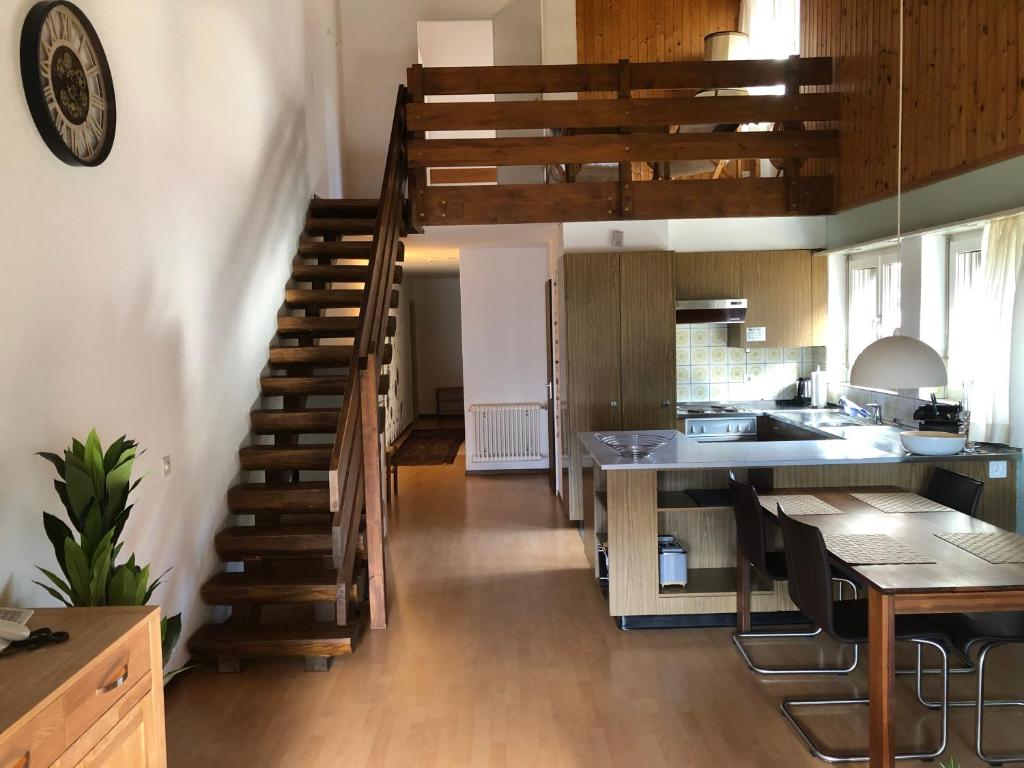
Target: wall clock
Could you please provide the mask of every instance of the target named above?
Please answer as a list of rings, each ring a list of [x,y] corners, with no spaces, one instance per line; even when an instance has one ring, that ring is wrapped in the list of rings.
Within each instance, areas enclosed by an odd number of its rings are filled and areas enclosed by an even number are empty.
[[[59,159],[71,165],[96,166],[104,161],[112,148],[116,122],[115,98],[110,70],[102,45],[92,25],[79,8],[64,0],[48,0],[34,5],[26,17],[21,36],[21,67],[23,86],[32,117],[45,143]]]

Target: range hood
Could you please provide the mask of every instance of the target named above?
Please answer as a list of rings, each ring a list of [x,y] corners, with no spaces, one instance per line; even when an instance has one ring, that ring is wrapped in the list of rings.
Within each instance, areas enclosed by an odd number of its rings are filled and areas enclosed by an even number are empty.
[[[742,323],[746,321],[747,299],[710,299],[708,300],[698,300],[676,301],[676,324],[711,323]]]

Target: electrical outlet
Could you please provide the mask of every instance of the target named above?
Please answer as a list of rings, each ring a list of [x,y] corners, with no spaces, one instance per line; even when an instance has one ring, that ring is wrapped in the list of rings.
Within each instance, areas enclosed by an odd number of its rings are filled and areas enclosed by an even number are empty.
[[[162,464],[161,468],[163,476],[168,476],[171,472],[171,457],[168,455],[162,458]]]
[[[1002,479],[1007,477],[1007,461],[989,461],[989,479]]]

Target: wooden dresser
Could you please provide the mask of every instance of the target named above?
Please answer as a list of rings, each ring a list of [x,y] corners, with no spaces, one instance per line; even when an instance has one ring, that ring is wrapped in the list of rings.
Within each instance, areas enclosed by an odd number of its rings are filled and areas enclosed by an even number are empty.
[[[65,643],[0,659],[0,768],[86,767],[133,768],[161,768],[166,765],[159,608],[145,607],[38,609],[28,624],[32,628],[47,627],[68,632],[71,638]]]

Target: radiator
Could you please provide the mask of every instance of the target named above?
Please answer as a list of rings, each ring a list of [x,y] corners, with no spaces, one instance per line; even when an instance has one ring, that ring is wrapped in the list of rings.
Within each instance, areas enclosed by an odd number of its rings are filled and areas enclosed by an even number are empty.
[[[503,403],[499,404],[475,404],[470,406],[474,444],[471,462],[516,462],[544,459],[546,446],[542,446],[543,426],[546,409],[543,403]]]

